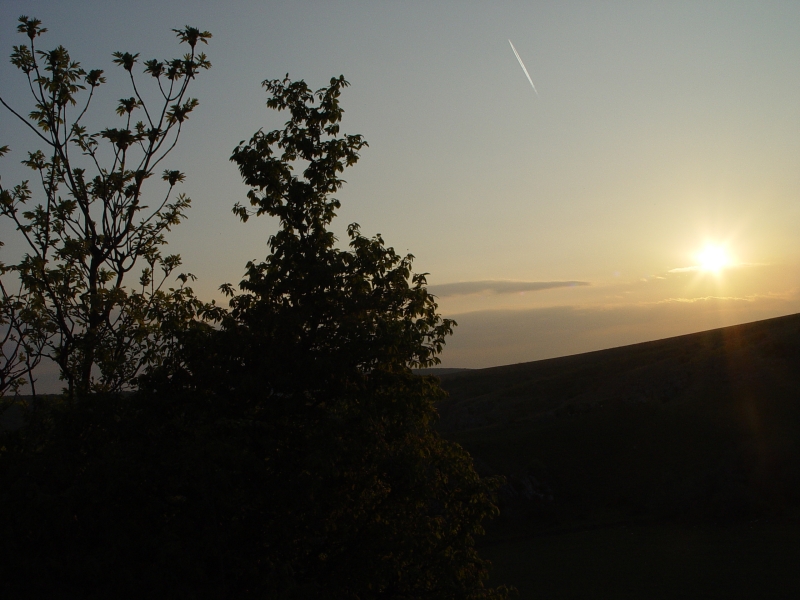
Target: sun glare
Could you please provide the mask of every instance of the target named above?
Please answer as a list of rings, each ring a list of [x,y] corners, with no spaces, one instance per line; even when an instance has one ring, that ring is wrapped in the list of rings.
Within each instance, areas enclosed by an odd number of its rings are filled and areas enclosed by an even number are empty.
[[[700,266],[703,270],[718,273],[724,268],[731,264],[730,258],[724,248],[717,246],[706,246],[697,256]]]

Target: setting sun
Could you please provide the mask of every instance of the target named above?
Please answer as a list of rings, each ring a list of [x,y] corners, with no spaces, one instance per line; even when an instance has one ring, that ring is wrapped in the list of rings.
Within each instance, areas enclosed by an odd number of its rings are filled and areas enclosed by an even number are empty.
[[[725,249],[719,246],[713,246],[709,245],[704,248],[697,256],[698,261],[701,268],[706,271],[711,271],[717,273],[732,263]]]

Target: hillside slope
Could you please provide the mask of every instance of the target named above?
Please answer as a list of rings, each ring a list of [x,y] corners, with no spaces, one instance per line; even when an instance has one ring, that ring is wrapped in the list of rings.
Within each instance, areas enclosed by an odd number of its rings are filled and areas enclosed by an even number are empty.
[[[782,511],[800,501],[800,314],[592,353],[535,362],[442,375],[441,383],[451,396],[439,405],[442,432],[466,446],[484,472],[510,476],[506,496],[533,499],[538,513],[550,503],[563,520],[677,515],[707,519],[739,518]]]
[[[793,597],[800,593],[800,418],[800,314],[770,320],[581,355],[439,376],[450,397],[439,405],[442,433],[468,448],[480,473],[505,475],[508,481],[500,490],[501,517],[490,524],[481,552],[494,562],[492,582],[517,585],[521,598],[714,598]]]

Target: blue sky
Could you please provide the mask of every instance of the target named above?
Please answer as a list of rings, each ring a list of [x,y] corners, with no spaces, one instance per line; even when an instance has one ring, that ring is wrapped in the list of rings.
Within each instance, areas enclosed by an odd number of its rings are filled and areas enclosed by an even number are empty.
[[[246,260],[263,258],[274,223],[262,217],[242,225],[229,210],[246,193],[229,155],[237,143],[258,129],[279,127],[285,118],[266,109],[261,81],[289,74],[317,88],[342,73],[352,84],[343,97],[345,132],[363,134],[370,144],[358,165],[346,173],[337,232],[356,220],[366,234],[379,233],[400,252],[411,251],[439,297],[441,310],[461,323],[443,356],[444,366],[488,366],[601,348],[800,311],[800,3],[792,2],[229,2],[113,2],[4,0],[0,7],[0,46],[8,54],[22,39],[14,30],[20,14],[41,18],[49,31],[41,40],[44,48],[62,44],[87,68],[104,68],[110,80],[97,101],[97,129],[114,125],[113,105],[129,93],[110,56],[114,50],[141,52],[143,58],[172,56],[178,49],[171,28],[191,24],[213,32],[207,51],[213,65],[192,90],[201,102],[169,164],[188,174],[183,190],[194,199],[189,218],[170,235],[171,250],[181,253],[202,297],[212,298],[221,282],[239,282]],[[0,164],[4,185],[28,176],[14,158],[36,145],[29,134],[7,114],[0,121],[0,141],[16,151]],[[27,111],[30,105],[20,75],[6,62],[0,65],[0,86],[4,100]],[[725,249],[728,265],[703,270],[697,255],[709,244]],[[20,250],[7,223],[1,223],[5,262]],[[539,91],[535,95],[509,46],[511,38]],[[543,285],[576,281],[582,285]]]

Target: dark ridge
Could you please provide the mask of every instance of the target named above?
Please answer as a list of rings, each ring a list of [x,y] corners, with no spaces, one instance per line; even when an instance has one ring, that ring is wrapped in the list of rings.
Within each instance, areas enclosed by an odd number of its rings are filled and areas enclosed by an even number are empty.
[[[441,376],[471,371],[473,369],[461,368],[428,368],[426,369],[412,369],[413,373],[426,376],[426,375]]]
[[[733,387],[741,379],[754,380],[769,374],[773,375],[764,385],[776,385],[774,369],[795,365],[800,357],[800,314],[604,350],[532,362],[438,374],[450,398],[439,405],[443,431],[458,431],[551,415],[572,405],[593,405],[603,401],[636,400],[643,401],[688,398],[709,386],[716,387],[719,382]],[[792,372],[786,372],[784,382],[797,381]]]
[[[439,404],[441,432],[469,450],[481,475],[503,474],[507,480],[498,493],[501,517],[490,525],[485,550],[496,566],[493,582],[517,585],[522,597],[572,598],[577,597],[717,598],[786,597],[800,592],[800,456],[800,318],[800,314],[601,351],[534,362],[441,375],[442,386],[450,397]]]

